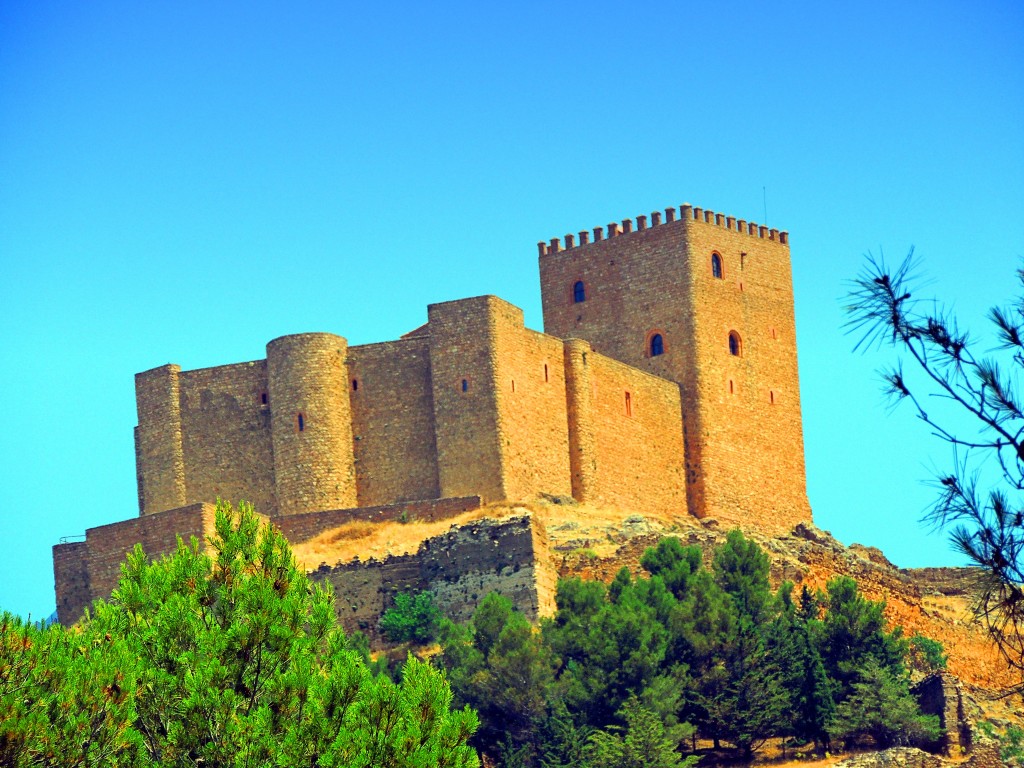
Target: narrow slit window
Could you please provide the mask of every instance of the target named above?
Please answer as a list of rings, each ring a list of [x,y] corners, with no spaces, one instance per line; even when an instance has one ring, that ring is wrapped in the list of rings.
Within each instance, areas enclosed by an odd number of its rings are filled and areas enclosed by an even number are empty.
[[[461,391],[463,392],[467,392],[468,390],[468,380],[466,379],[462,379],[461,382]]]
[[[304,431],[305,421],[304,414],[300,412],[297,415],[297,426],[299,432]]]
[[[631,393],[627,391],[625,393],[625,412],[627,417],[632,417],[632,408]]]
[[[353,379],[352,382],[352,390],[354,391],[358,391],[359,387],[359,383],[357,379]]]
[[[544,381],[547,382],[549,381],[549,371],[548,366],[545,362],[544,367]]]
[[[774,391],[770,390],[769,392],[770,404],[774,404],[775,400]]]
[[[721,256],[716,253],[712,253],[711,260],[712,274],[715,279],[723,279],[723,264]]]
[[[260,397],[260,401],[262,405],[267,405],[268,403],[268,393],[264,392],[262,392]]]
[[[583,281],[576,281],[573,287],[573,303],[581,303],[586,301],[586,289]]]
[[[516,386],[515,381],[513,378],[511,381],[511,389],[513,393],[516,391]]]
[[[651,357],[658,356],[664,354],[664,341],[663,337],[660,333],[656,333],[651,336],[649,348],[649,353]]]
[[[734,394],[734,382],[731,378],[728,382],[728,390],[730,395]]]

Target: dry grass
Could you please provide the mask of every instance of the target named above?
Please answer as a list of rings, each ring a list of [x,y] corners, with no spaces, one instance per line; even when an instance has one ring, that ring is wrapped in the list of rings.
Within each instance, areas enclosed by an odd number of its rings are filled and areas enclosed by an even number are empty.
[[[331,565],[355,560],[382,559],[390,555],[414,554],[424,540],[446,533],[455,525],[463,525],[482,518],[495,516],[489,506],[481,509],[436,522],[375,522],[357,521],[329,530],[314,538],[294,545],[293,552],[300,567],[311,570],[324,563]]]

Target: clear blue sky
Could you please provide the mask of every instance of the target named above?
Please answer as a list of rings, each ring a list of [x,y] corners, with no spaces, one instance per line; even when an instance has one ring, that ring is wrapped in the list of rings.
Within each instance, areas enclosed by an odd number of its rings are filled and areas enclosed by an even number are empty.
[[[902,566],[955,562],[944,540],[916,522],[931,494],[920,482],[950,457],[907,412],[888,413],[873,374],[880,358],[853,353],[840,300],[868,249],[898,259],[914,244],[939,293],[970,321],[1013,294],[1012,274],[1024,252],[1024,6],[1018,0],[962,2],[759,3],[467,3],[97,3],[0,3],[0,541],[0,607],[40,617],[53,611],[51,547],[60,537],[137,515],[133,444],[135,373],[170,361],[191,368],[262,358],[267,340],[311,330],[337,332],[354,344],[390,339],[425,322],[427,303],[493,292],[524,308],[529,326],[541,328],[536,241],[686,202],[760,222],[766,222],[791,233],[809,491],[817,524],[844,541],[877,545]]]

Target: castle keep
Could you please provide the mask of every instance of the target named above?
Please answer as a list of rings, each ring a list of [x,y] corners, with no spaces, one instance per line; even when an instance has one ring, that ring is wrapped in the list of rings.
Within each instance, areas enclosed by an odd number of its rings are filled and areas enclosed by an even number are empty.
[[[319,332],[281,337],[268,343],[264,360],[190,371],[168,364],[136,375],[138,422],[135,433],[140,518],[89,530],[86,540],[54,547],[59,619],[74,620],[91,598],[106,596],[116,582],[115,563],[138,540],[152,553],[171,550],[175,533],[200,535],[209,528],[210,502],[217,498],[251,501],[294,541],[348,521],[393,519],[410,515],[444,517],[491,502],[565,496],[587,504],[682,516],[709,517],[773,534],[810,519],[805,480],[788,233],[685,205],[538,244],[545,333],[525,328],[521,309],[491,295],[430,305],[426,324],[393,341],[350,347],[342,336]]]

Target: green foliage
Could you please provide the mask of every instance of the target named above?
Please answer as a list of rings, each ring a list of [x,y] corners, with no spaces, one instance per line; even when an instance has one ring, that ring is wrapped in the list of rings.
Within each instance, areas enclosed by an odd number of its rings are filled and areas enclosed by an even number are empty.
[[[538,753],[540,768],[576,768],[587,765],[587,757],[590,736],[594,730],[587,726],[577,726],[563,703],[559,703],[556,710],[550,711],[541,724]]]
[[[837,707],[835,717],[829,726],[831,736],[852,742],[863,736],[870,736],[879,747],[886,748],[898,742],[933,741],[940,736],[939,718],[934,715],[922,715],[910,691],[907,678],[882,665],[872,657],[861,670],[849,696]]]
[[[678,751],[679,743],[667,735],[662,722],[657,714],[641,705],[636,696],[631,696],[623,705],[621,712],[626,728],[614,727],[592,734],[586,756],[589,768],[683,768],[697,764],[697,756],[682,758]]]
[[[865,600],[852,579],[835,579],[824,594],[804,588],[796,601],[789,582],[773,594],[768,586],[769,561],[756,543],[733,531],[713,556],[713,568],[705,570],[701,550],[668,537],[644,553],[641,562],[650,577],[636,577],[623,568],[608,585],[574,578],[559,581],[556,597],[557,613],[535,633],[506,599],[492,594],[482,601],[469,625],[443,624],[441,660],[459,703],[479,708],[483,722],[477,741],[501,766],[557,767],[680,763],[682,747],[698,736],[736,746],[748,759],[766,738],[795,737],[828,749],[830,735],[896,740],[927,733],[931,723],[921,717],[906,688],[906,656],[910,643],[885,627],[884,604]]]
[[[479,709],[483,723],[478,737],[482,743],[492,745],[500,744],[505,736],[512,738],[506,756],[512,763],[532,758],[532,747],[521,755],[521,747],[536,742],[536,731],[544,717],[554,665],[550,649],[522,614],[514,610],[511,601],[496,593],[490,593],[479,604],[469,625],[460,627],[450,622],[443,622],[441,642],[443,650],[440,661],[461,702]]]
[[[910,662],[914,669],[927,673],[945,670],[947,665],[947,657],[944,652],[944,647],[941,642],[931,639],[916,633],[909,638],[909,656]]]
[[[0,623],[0,700],[14,717],[4,716],[1,736],[5,765],[101,766],[272,765],[351,766],[475,766],[478,759],[467,743],[478,723],[472,711],[452,712],[449,686],[438,672],[410,657],[399,685],[369,672],[360,653],[337,627],[331,594],[297,568],[286,541],[272,526],[262,526],[250,507],[219,503],[209,555],[196,542],[179,544],[176,553],[151,565],[139,547],[127,557],[117,591],[75,627],[30,630],[7,618]],[[4,682],[8,670],[19,669],[16,685]],[[27,714],[16,702],[32,702]]]
[[[822,655],[829,677],[835,682],[834,693],[837,702],[841,702],[851,694],[853,685],[872,659],[898,677],[902,676],[908,645],[899,628],[887,632],[884,616],[885,603],[867,600],[859,592],[856,582],[850,577],[837,577],[826,584],[826,610],[822,627]]]
[[[1024,766],[1024,728],[1014,725],[1008,725],[1002,732],[991,721],[983,720],[977,723],[978,730],[982,732],[985,736],[998,742],[1000,757],[1006,766],[1017,768]]]
[[[442,614],[435,602],[433,593],[426,591],[413,594],[399,592],[395,597],[394,606],[386,611],[380,621],[380,627],[387,638],[394,642],[404,642],[411,641],[421,644],[433,642],[438,636]]]
[[[1008,766],[1024,766],[1024,728],[1013,725],[1009,725],[1006,730],[1001,745],[1000,756]]]
[[[753,626],[763,624],[771,598],[768,580],[769,566],[768,558],[755,542],[747,540],[739,530],[733,530],[728,533],[726,542],[715,551],[713,569],[716,583],[731,599],[738,619]]]

